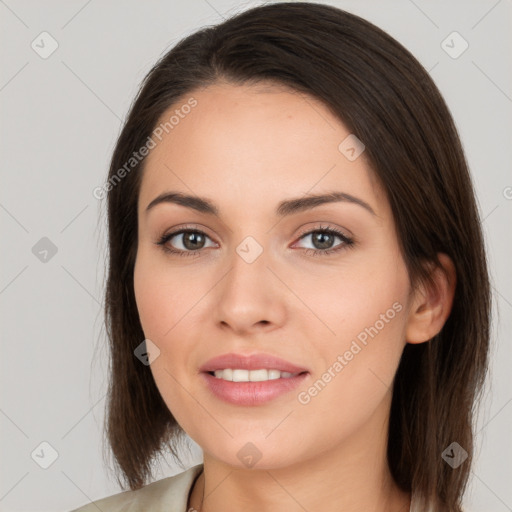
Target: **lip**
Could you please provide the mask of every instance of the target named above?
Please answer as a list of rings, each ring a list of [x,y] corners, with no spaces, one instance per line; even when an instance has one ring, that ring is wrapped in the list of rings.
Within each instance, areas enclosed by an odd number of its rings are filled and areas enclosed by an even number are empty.
[[[216,370],[229,368],[234,369],[244,369],[248,370],[267,369],[275,369],[283,372],[296,373],[308,372],[307,368],[300,367],[280,358],[265,353],[261,353],[249,355],[245,355],[233,353],[228,353],[216,357],[209,360],[198,369],[202,372],[211,372]]]
[[[215,377],[208,373],[201,373],[200,376],[204,381],[209,390],[219,399],[230,404],[241,406],[252,406],[261,405],[270,401],[293,390],[308,377],[309,373],[302,373],[293,377],[272,380],[259,382],[237,382],[227,381]]]
[[[222,401],[239,406],[254,406],[266,403],[295,389],[309,374],[308,369],[298,366],[278,357],[263,353],[248,355],[229,353],[211,359],[201,366],[200,375],[210,392]],[[283,372],[298,373],[295,377],[283,378],[259,382],[234,382],[217,378],[208,372],[226,368],[251,370],[264,369],[275,369]]]

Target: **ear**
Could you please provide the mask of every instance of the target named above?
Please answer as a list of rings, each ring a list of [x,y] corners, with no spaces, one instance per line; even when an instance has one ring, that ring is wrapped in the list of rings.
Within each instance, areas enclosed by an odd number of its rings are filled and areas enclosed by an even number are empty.
[[[445,254],[439,252],[438,256],[442,268],[437,267],[432,270],[432,276],[433,284],[423,283],[415,290],[406,328],[406,342],[415,344],[428,341],[441,331],[451,311],[456,283],[456,274],[455,267],[451,259]]]

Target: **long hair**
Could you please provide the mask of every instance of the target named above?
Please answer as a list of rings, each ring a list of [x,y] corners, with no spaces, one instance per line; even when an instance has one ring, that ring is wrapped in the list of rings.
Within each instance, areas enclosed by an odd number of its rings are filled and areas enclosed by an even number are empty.
[[[272,81],[321,100],[365,145],[365,154],[385,191],[393,213],[401,249],[412,285],[430,278],[429,269],[438,264],[437,253],[446,253],[455,263],[457,281],[452,311],[440,333],[426,343],[406,344],[394,379],[388,442],[388,461],[393,477],[403,491],[420,493],[434,509],[459,512],[473,457],[474,404],[480,399],[488,364],[490,308],[490,291],[485,251],[475,196],[462,147],[450,112],[430,76],[410,52],[379,28],[359,17],[327,5],[293,2],[253,7],[215,26],[204,28],[183,39],[154,65],[143,81],[119,137],[112,157],[107,186],[109,262],[106,290],[105,315],[111,355],[105,431],[118,470],[133,491],[146,484],[152,475],[151,463],[166,447],[179,463],[177,452],[182,431],[158,392],[150,370],[134,356],[134,350],[144,339],[134,296],[133,275],[138,241],[137,226],[137,202],[145,159],[129,160],[144,146],[163,113],[172,106],[187,102],[195,90],[222,80],[237,85]],[[455,441],[468,453],[468,459],[455,470],[442,459],[442,451]]]

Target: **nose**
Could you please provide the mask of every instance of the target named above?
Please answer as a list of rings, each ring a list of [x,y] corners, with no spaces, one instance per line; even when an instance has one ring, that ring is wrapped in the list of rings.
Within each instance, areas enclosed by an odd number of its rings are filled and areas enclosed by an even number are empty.
[[[272,264],[265,249],[253,261],[255,246],[241,244],[231,256],[227,273],[216,288],[215,322],[223,329],[228,329],[239,335],[268,331],[282,326],[285,320],[287,308],[285,302],[287,300],[285,287],[276,276],[275,270],[271,268]],[[248,252],[243,250],[249,248]]]

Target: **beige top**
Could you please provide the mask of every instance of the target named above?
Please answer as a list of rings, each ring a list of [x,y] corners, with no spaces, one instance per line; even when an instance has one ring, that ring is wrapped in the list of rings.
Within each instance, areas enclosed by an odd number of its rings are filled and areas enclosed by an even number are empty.
[[[203,469],[203,464],[199,464],[179,474],[154,482],[134,491],[127,491],[97,500],[70,512],[142,512],[187,512],[187,506],[189,494],[196,479]],[[429,512],[422,505],[418,497],[413,492],[410,512]]]

